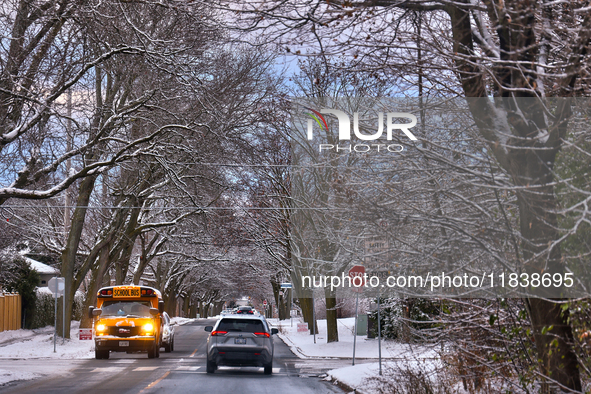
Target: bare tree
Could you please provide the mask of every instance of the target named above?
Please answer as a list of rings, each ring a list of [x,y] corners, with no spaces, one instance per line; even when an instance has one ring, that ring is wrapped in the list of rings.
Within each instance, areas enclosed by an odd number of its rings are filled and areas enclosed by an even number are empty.
[[[554,187],[556,158],[567,138],[567,127],[572,115],[570,99],[561,100],[553,110],[549,110],[547,97],[571,97],[583,94],[589,90],[585,69],[590,35],[589,10],[585,5],[572,3],[565,7],[546,2],[505,1],[459,2],[429,1],[294,2],[286,0],[254,5],[246,2],[223,2],[221,6],[240,11],[247,21],[240,26],[251,31],[267,27],[268,35],[290,53],[314,53],[324,58],[342,54],[352,63],[396,81],[402,94],[416,88],[421,80],[422,95],[506,98],[495,102],[468,100],[470,112],[492,157],[508,175],[517,199],[520,243],[518,251],[524,270],[530,274],[545,272],[566,272],[558,243],[561,238],[556,213],[559,208]],[[573,337],[568,318],[568,308],[542,295],[525,299],[535,338],[541,374],[562,389],[580,391],[581,385],[577,359],[573,350]]]

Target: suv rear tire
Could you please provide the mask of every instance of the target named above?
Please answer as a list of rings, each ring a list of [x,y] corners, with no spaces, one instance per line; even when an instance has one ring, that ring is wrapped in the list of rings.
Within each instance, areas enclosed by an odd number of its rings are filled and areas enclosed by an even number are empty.
[[[206,372],[209,373],[214,373],[217,368],[217,366],[215,363],[208,360],[206,366]]]
[[[272,367],[272,362],[269,364],[264,366],[264,374],[269,375],[273,374],[272,373],[273,365]]]

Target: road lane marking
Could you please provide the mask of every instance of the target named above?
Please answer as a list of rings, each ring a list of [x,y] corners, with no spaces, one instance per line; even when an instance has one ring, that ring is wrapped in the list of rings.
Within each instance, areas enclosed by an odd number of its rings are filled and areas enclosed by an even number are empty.
[[[151,367],[138,367],[132,370],[133,371],[153,371],[159,368],[158,366],[153,366]]]
[[[161,381],[167,377],[170,373],[170,371],[167,371],[164,375],[155,381],[151,383],[139,392],[139,394],[143,393],[143,392],[152,388],[158,384]]]
[[[194,357],[194,356],[196,353],[198,349],[193,350],[195,351],[188,357],[192,357],[190,358]]]
[[[198,369],[202,367],[198,366],[179,366],[175,369],[177,370],[194,371],[198,370]]]
[[[121,370],[121,368],[119,367],[99,367],[101,368],[96,368],[91,371],[93,373],[97,373],[112,372],[116,372]]]

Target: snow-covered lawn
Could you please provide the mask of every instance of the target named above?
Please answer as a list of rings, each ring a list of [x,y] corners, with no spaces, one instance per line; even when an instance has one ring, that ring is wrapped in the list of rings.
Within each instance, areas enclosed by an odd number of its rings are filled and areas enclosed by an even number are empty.
[[[271,324],[280,329],[279,335],[298,357],[303,358],[311,357],[338,358],[351,358],[353,354],[353,342],[354,318],[338,319],[339,342],[327,343],[327,335],[326,320],[318,320],[318,333],[316,337],[316,343],[314,343],[314,337],[307,332],[297,332],[297,323],[295,318],[292,328],[288,319],[280,322],[276,319],[268,319]],[[383,359],[402,359],[406,360],[418,358],[423,359],[438,357],[436,353],[428,348],[382,340],[381,349]],[[357,335],[355,357],[362,359],[378,359],[379,355],[378,338],[369,339],[364,335]]]
[[[353,344],[354,318],[338,319],[339,342],[326,343],[326,320],[318,320],[318,328],[319,332],[316,336],[316,344],[312,335],[307,332],[297,332],[297,324],[301,321],[294,318],[292,327],[289,320],[279,321],[275,319],[268,319],[272,326],[279,328],[279,336],[299,358],[352,358],[353,350]],[[343,383],[350,388],[365,393],[374,393],[369,384],[371,379],[377,377],[379,372],[379,352],[377,339],[369,339],[365,336],[357,336],[355,355],[361,363],[352,366],[330,370],[327,379]],[[411,369],[420,368],[424,371],[433,371],[440,364],[438,355],[433,349],[423,346],[404,344],[382,339],[381,348],[383,362],[382,367],[383,371],[395,369]]]
[[[49,326],[41,329],[31,330],[20,330],[0,332],[0,358],[20,359],[43,358],[67,359],[94,358],[94,342],[91,340],[78,340],[79,328],[79,321],[73,321],[71,327],[71,339],[66,339],[64,342],[58,333],[56,340],[56,352],[54,352],[53,336],[54,328]],[[14,342],[14,340],[20,338],[21,340]],[[3,343],[10,343],[4,346]]]

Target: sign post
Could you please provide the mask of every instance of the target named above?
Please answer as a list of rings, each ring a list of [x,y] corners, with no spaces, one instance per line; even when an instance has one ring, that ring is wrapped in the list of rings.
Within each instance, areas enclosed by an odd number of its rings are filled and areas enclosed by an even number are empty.
[[[353,286],[353,291],[357,292],[356,300],[354,330],[353,354],[352,361],[352,365],[355,366],[355,355],[356,345],[357,329],[358,311],[358,307],[359,293],[363,292],[363,288],[365,285],[364,274],[365,276],[365,267],[360,265],[352,267],[349,271],[348,275],[351,279],[351,282]]]
[[[381,327],[380,312],[380,293],[378,293],[377,305],[378,335],[378,342],[379,362],[379,375],[382,376],[382,366],[381,347],[381,330],[380,325]]]
[[[64,309],[63,313],[64,317],[63,332],[63,336],[65,339],[65,298],[64,294],[65,286],[65,278],[61,277],[53,277],[48,282],[48,287],[53,294],[55,300],[54,315],[55,313],[54,320],[54,354],[56,351],[56,347],[57,325],[57,300],[59,296],[64,296]]]
[[[283,289],[289,289],[291,298],[290,301],[290,309],[289,307],[290,313],[290,326],[293,327],[293,319],[291,311],[293,304],[293,287],[292,283],[281,283],[280,287]]]

